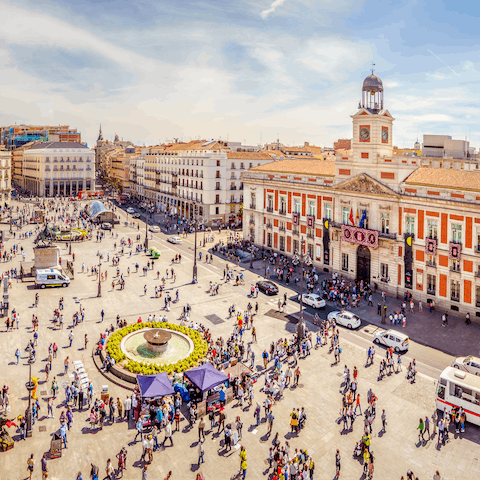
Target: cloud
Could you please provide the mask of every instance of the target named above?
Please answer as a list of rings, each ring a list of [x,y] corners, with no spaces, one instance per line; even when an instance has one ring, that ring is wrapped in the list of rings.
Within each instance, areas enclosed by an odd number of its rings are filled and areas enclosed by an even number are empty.
[[[260,16],[264,19],[266,19],[270,14],[274,13],[277,8],[284,4],[286,0],[274,0],[271,4],[269,8],[264,10],[260,13]]]

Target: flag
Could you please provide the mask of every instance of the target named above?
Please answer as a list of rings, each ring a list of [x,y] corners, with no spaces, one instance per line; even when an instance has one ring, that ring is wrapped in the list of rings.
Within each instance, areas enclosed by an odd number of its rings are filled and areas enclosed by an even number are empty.
[[[359,212],[357,207],[355,221],[355,226],[358,226],[359,218]]]
[[[362,216],[360,222],[360,228],[365,228],[364,226],[365,222],[367,219],[367,210],[365,209],[362,214]]]
[[[349,220],[353,226],[354,224],[353,210],[352,207],[350,213],[349,218]]]

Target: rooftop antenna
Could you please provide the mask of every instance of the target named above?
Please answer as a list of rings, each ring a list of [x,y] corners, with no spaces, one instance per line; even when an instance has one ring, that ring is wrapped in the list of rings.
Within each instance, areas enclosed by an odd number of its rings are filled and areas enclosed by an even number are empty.
[[[372,76],[374,73],[374,69],[375,63],[373,63],[373,60],[371,66]]]

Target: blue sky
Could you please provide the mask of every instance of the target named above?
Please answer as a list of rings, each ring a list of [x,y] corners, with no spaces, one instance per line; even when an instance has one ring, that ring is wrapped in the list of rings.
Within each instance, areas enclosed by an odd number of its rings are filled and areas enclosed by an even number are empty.
[[[96,138],[100,121],[105,137],[113,139],[114,134],[139,144],[155,144],[176,137],[186,140],[197,138],[227,138],[252,144],[274,141],[278,136],[287,145],[309,143],[331,146],[337,138],[351,138],[351,115],[355,113],[361,93],[361,86],[373,60],[376,74],[385,82],[385,105],[395,118],[393,137],[395,146],[408,147],[425,133],[449,134],[456,138],[468,137],[473,145],[480,148],[480,93],[479,89],[480,51],[478,28],[480,5],[474,2],[347,0],[236,0],[148,0],[104,2],[90,1],[21,1],[0,3],[4,21],[0,26],[0,123],[65,123],[78,128],[91,146]]]

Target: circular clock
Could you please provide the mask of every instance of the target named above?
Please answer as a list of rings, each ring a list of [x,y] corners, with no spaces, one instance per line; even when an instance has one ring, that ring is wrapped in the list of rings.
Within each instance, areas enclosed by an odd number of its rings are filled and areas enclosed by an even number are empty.
[[[388,128],[387,130],[386,128],[382,130],[382,139],[385,143],[386,142],[388,141]]]
[[[365,141],[369,139],[370,137],[370,129],[366,127],[362,127],[360,130],[360,139]]]

